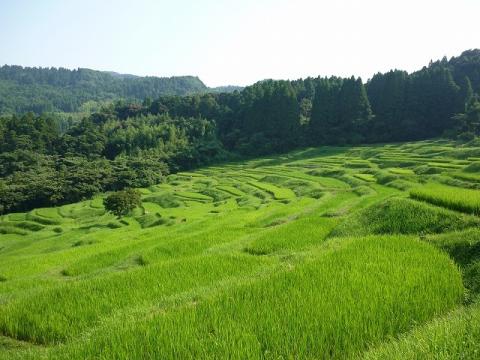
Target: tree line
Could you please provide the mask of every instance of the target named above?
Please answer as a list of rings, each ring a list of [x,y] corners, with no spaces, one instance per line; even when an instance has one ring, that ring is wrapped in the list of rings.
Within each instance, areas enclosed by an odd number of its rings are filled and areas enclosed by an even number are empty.
[[[190,76],[184,76],[164,78],[154,77],[143,77],[91,70],[82,68],[72,70],[61,68],[35,68],[3,65],[0,69],[0,114],[6,114],[23,113],[31,111],[38,114],[45,112],[74,112],[82,110],[82,105],[88,102],[102,102],[120,99],[120,98],[141,100],[148,96],[155,97],[162,95],[176,95],[180,96],[198,92],[206,92],[208,89],[202,81],[196,77]]]
[[[146,187],[159,182],[169,173],[239,156],[255,156],[288,151],[301,146],[338,145],[414,140],[446,135],[469,139],[480,134],[480,50],[470,50],[455,58],[437,61],[412,74],[397,70],[374,75],[365,85],[360,78],[321,77],[287,81],[268,80],[259,82],[242,90],[229,93],[207,93],[182,96],[164,95],[155,98],[147,97],[141,102],[120,100],[103,106],[97,111],[78,120],[66,120],[60,116],[27,114],[0,117],[0,212],[21,211],[36,207],[57,205],[87,198],[98,192],[136,187]]]
[[[480,50],[470,50],[455,58],[437,61],[412,74],[398,70],[375,74],[365,85],[360,78],[321,77],[287,81],[263,80],[241,91],[225,94],[209,94],[180,97],[162,96],[154,101],[148,100],[146,104],[152,113],[167,113],[174,116],[198,116],[216,121],[219,138],[226,149],[243,154],[256,155],[282,151],[305,145],[350,144],[413,140],[425,139],[442,135],[447,132],[461,133],[467,138],[478,134],[478,126],[473,125],[480,87]],[[458,116],[466,113],[470,116]]]
[[[116,104],[106,108],[101,112],[85,118],[71,127],[65,132],[60,132],[57,119],[46,115],[38,116],[31,113],[20,116],[12,116],[0,119],[0,213],[15,211],[25,211],[33,208],[57,205],[79,201],[100,192],[118,190],[126,188],[145,187],[161,182],[166,175],[173,171],[200,166],[209,162],[223,160],[225,153],[216,135],[214,122],[199,118],[171,117],[165,114],[155,115],[147,113],[125,118],[118,116],[126,107],[122,104]]]

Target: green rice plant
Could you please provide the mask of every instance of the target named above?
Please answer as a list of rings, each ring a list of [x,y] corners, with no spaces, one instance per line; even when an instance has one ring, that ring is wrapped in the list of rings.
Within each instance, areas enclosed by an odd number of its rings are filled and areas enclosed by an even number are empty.
[[[192,178],[204,177],[206,176],[200,173],[188,172],[180,172],[175,175],[180,176],[182,176]]]
[[[21,222],[16,222],[11,224],[20,229],[23,229],[36,232],[37,231],[39,231],[45,228],[45,226],[37,223],[38,222],[26,221],[19,221]]]
[[[316,199],[320,199],[325,194],[323,190],[322,189],[318,189],[312,188],[314,189],[307,188],[309,189],[299,189],[294,191],[297,196],[307,196]]]
[[[476,182],[480,182],[480,173],[471,173],[459,172],[455,172],[457,173],[453,173],[450,175],[457,179],[471,181]]]
[[[471,188],[475,189],[476,188],[480,188],[480,184],[477,184],[474,182],[469,181],[465,180],[461,180],[457,178],[455,178],[450,175],[449,176],[445,175],[434,175],[429,178],[429,182],[433,182],[442,184],[454,187],[463,188]]]
[[[345,167],[348,168],[359,169],[372,167],[369,161],[365,160],[351,160],[346,162],[342,165]]]
[[[225,185],[220,185],[222,186],[217,186],[217,189],[221,190],[234,196],[241,196],[245,195],[243,192],[233,186]]]
[[[362,185],[354,188],[353,187],[353,192],[359,196],[364,196],[373,195],[375,194],[375,190],[374,190],[368,186],[364,185]]]
[[[480,231],[477,227],[463,231],[453,232],[426,237],[426,241],[447,252],[456,262],[462,270],[463,275],[463,279],[465,286],[469,291],[467,300],[471,300],[477,298],[480,293]]]
[[[63,232],[63,228],[61,227],[55,227],[51,229],[53,230],[51,231],[54,231],[56,233],[61,233]]]
[[[443,197],[452,190],[451,198],[458,200],[457,192],[477,186],[474,159],[462,160],[479,152],[474,146],[445,141],[426,141],[402,144],[306,149],[267,159],[246,160],[167,177],[165,182],[143,190],[143,205],[134,214],[119,221],[104,212],[101,195],[91,200],[58,207],[0,216],[0,274],[7,280],[0,283],[0,359],[169,358],[276,359],[359,358],[369,349],[373,353],[391,344],[421,333],[420,344],[408,343],[422,356],[434,359],[439,348],[452,358],[459,354],[471,359],[475,349],[469,342],[476,336],[475,323],[463,316],[458,316],[459,333],[451,326],[452,339],[445,342],[439,332],[424,333],[423,325],[443,321],[445,312],[462,303],[474,305],[480,296],[480,218],[409,198],[409,189],[430,187],[432,182],[449,183],[458,187],[435,184],[435,197]],[[398,357],[411,355],[399,344]],[[465,333],[470,325],[473,338]]]
[[[288,178],[280,176],[272,175],[268,175],[260,179],[261,182],[265,182],[270,183],[276,185],[283,185],[287,180],[288,182]]]
[[[463,168],[463,166],[459,164],[455,164],[450,161],[446,162],[443,162],[438,161],[434,162],[428,162],[427,165],[430,166],[439,168],[454,169],[459,169]]]
[[[103,200],[103,198],[101,197],[96,197],[90,201],[90,205],[92,208],[99,209],[104,209]],[[141,190],[145,190],[147,189],[143,189]]]
[[[372,174],[361,173],[357,173],[352,176],[355,176],[357,178],[367,182],[376,182],[376,177]]]
[[[359,179],[354,176],[346,174],[346,175],[341,176],[339,179],[350,185],[350,187],[356,187],[365,185],[365,181]]]
[[[480,354],[480,343],[478,340],[480,337],[480,303],[473,306],[456,310],[443,317],[433,320],[427,324],[401,336],[400,339],[391,341],[377,347],[364,354],[363,359],[368,360],[394,360],[441,359],[446,360],[469,359],[478,359]]]
[[[372,162],[377,164],[380,168],[390,168],[394,167],[399,168],[417,166],[420,162],[421,161],[417,159],[395,158],[383,158],[383,157],[379,159],[372,159]]]
[[[48,217],[39,214],[42,214],[37,211],[39,210],[34,210],[26,214],[26,220],[27,220],[38,223],[44,225],[58,225],[60,224],[62,220],[59,216],[55,217],[54,216]],[[56,213],[55,209],[53,209],[55,213]],[[49,212],[53,214],[53,211]]]
[[[117,221],[110,221],[112,222],[104,223],[91,223],[79,226],[79,229],[84,230],[86,230],[90,231],[100,229],[106,229],[106,228],[110,229],[114,229],[122,227],[121,222]],[[57,229],[55,232],[59,232]]]
[[[213,199],[214,202],[222,201],[227,199],[231,197],[229,193],[223,192],[216,189],[215,189],[209,188],[211,189],[206,189],[201,191],[200,194],[206,195],[207,196],[212,199]]]
[[[402,191],[406,191],[412,188],[413,187],[418,186],[418,183],[413,182],[400,179],[396,179],[398,180],[394,180],[387,183],[385,185]]]
[[[457,230],[480,225],[480,220],[474,217],[459,214],[455,212],[425,204],[424,203],[402,198],[391,198],[379,203],[375,203],[351,215],[331,233],[331,236],[360,236],[370,234],[411,234],[434,233]]]
[[[437,205],[446,207],[450,209],[473,214],[480,214],[480,190],[466,189],[431,183],[423,186],[414,188],[410,190],[410,196],[415,199],[422,200]]]
[[[159,205],[163,208],[174,208],[182,206],[182,202],[172,194],[168,193],[166,194],[152,195],[145,198],[144,201],[149,202],[151,202]]]
[[[401,168],[389,168],[388,171],[394,174],[403,175],[413,175],[415,174],[413,170],[409,169]]]
[[[162,211],[163,211],[163,209],[160,205],[156,204],[157,203],[143,201],[142,204],[143,209],[144,207],[145,213],[146,214],[152,213],[156,213]]]
[[[335,218],[323,218],[319,219],[316,217],[308,216],[301,219],[293,219],[283,224],[281,223],[270,231],[263,233],[245,247],[244,251],[253,255],[263,255],[272,254],[276,252],[286,250],[300,249],[305,247],[323,242],[327,236],[334,227],[337,222]]]
[[[211,283],[225,277],[254,270],[261,262],[254,257],[238,256],[223,256],[193,258],[137,268],[126,272],[110,274],[101,278],[63,284],[52,288],[46,288],[26,298],[10,302],[0,308],[0,332],[20,340],[27,340],[35,343],[52,344],[75,338],[83,331],[96,324],[102,317],[122,308],[147,303],[194,287]]]
[[[426,165],[422,165],[418,166],[413,169],[416,174],[419,175],[423,175],[440,174],[446,171],[446,169],[444,168],[434,166]]]
[[[6,222],[1,222],[0,225],[0,234],[5,234],[3,235],[9,234],[26,235],[28,234],[28,231],[23,230],[18,228],[18,227],[11,225],[10,225]]]
[[[400,178],[397,174],[393,174],[383,171],[379,172],[377,172],[376,177],[375,175],[377,183],[384,185],[396,180],[400,179]]]
[[[279,200],[295,198],[295,194],[290,189],[282,188],[275,186],[271,184],[264,183],[257,181],[249,181],[248,184],[257,188],[261,190],[263,190],[271,194],[275,199]]]
[[[147,228],[162,225],[174,223],[169,219],[164,218],[158,213],[150,213],[134,218],[138,221],[142,228]]]
[[[24,213],[11,213],[7,215],[8,220],[13,221],[22,221],[26,219],[26,214]]]
[[[57,208],[40,208],[42,209],[37,209],[31,212],[31,214],[34,214],[40,217],[57,220],[57,221],[62,220],[61,216],[59,215],[58,210]]]
[[[152,191],[146,188],[141,188],[136,190],[142,195],[149,195],[151,192]],[[91,206],[94,207],[96,206]]]
[[[105,209],[95,209],[89,206],[89,202],[82,202],[78,203],[69,205],[65,205],[57,209],[60,215],[60,216],[77,220],[78,219],[97,218],[97,217],[105,214]]]
[[[480,171],[480,161],[477,161],[473,162],[469,165],[464,168],[463,171],[468,172],[475,173],[479,173]]]
[[[201,193],[182,191],[177,191],[174,195],[182,199],[186,199],[192,201],[199,201],[201,202],[212,201],[212,198],[206,195],[200,194]]]
[[[341,168],[332,168],[334,169],[330,169],[316,170],[308,171],[308,175],[309,174],[313,176],[320,176],[333,177],[337,177],[341,176],[345,174],[345,170]]]
[[[301,264],[293,264],[263,279],[228,289],[218,296],[165,312],[150,310],[147,316],[116,327],[112,336],[113,327],[94,334],[89,342],[73,342],[52,354],[52,358],[94,358],[100,355],[117,359],[158,357],[163,359],[218,358],[242,359],[249,358],[287,358],[316,359],[322,353],[331,359],[343,359],[361,355],[368,347],[408,330],[416,324],[425,322],[435,315],[444,313],[461,301],[463,289],[459,272],[446,255],[426,244],[407,237],[371,237],[359,239],[344,239],[332,243],[317,252],[311,260]]]

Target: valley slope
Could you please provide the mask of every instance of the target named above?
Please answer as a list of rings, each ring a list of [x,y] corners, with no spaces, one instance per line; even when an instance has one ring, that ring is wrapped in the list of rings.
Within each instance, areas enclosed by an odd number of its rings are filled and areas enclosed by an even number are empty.
[[[440,354],[446,359],[469,358],[480,351],[480,310],[477,304],[480,275],[480,217],[480,152],[478,144],[436,140],[373,146],[309,148],[274,157],[201,168],[194,172],[182,172],[168,176],[164,183],[141,189],[143,206],[121,220],[104,211],[101,196],[74,204],[0,216],[0,359],[160,358],[165,359],[209,358],[256,359],[432,358]]]

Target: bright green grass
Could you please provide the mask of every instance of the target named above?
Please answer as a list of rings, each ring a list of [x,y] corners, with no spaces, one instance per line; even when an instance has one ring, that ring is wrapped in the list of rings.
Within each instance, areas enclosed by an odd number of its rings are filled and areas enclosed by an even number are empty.
[[[248,184],[265,191],[269,193],[274,196],[275,199],[280,200],[290,199],[295,197],[295,195],[291,190],[283,188],[278,187],[274,185],[257,181],[249,181]]]
[[[91,358],[101,356],[118,359],[139,358],[185,359],[196,358],[228,358],[237,359],[260,358],[290,358],[315,359],[320,354],[328,354],[328,358],[343,358],[361,353],[370,344],[377,344],[389,337],[411,328],[415,323],[424,321],[437,313],[441,313],[458,303],[463,291],[459,273],[448,258],[428,245],[406,237],[370,237],[361,239],[344,239],[313,251],[309,260],[300,264],[287,266],[274,274],[242,286],[231,288],[214,297],[198,303],[194,302],[168,312],[152,309],[140,319],[132,319],[115,330],[113,344],[108,325],[93,335],[93,341],[87,344],[75,343],[54,353],[55,358]]]
[[[424,186],[411,189],[409,195],[413,198],[426,201],[437,205],[444,206],[451,209],[474,214],[480,214],[480,190],[464,189],[436,184],[429,184]]]
[[[353,175],[356,177],[367,182],[376,182],[376,180],[375,176],[371,174],[358,173]]]
[[[453,173],[452,176],[459,179],[464,180],[476,182],[480,182],[480,173],[474,173],[460,172],[456,172],[458,173]]]
[[[98,321],[101,316],[111,314],[113,310],[118,311],[128,305],[137,306],[154,301],[160,301],[164,298],[178,292],[183,292],[195,286],[201,286],[226,277],[254,270],[259,261],[255,258],[243,256],[214,256],[210,256],[169,262],[155,266],[139,267],[131,271],[114,273],[97,280],[81,281],[70,284],[64,284],[40,291],[34,295],[27,298],[11,302],[0,310],[0,329],[2,333],[20,340],[27,340],[37,343],[53,343],[60,342],[79,335],[81,331],[87,329]],[[30,319],[26,323],[21,319]]]
[[[445,313],[463,304],[455,314],[467,313],[480,295],[480,237],[478,217],[450,210],[451,205],[408,199],[408,189],[437,187],[436,196],[471,193],[460,187],[475,184],[473,179],[452,179],[452,172],[476,177],[476,148],[441,141],[345,148],[337,147],[309,148],[274,157],[231,163],[168,176],[164,183],[141,189],[143,206],[120,220],[103,210],[103,194],[79,203],[0,216],[0,359],[170,358],[265,359],[353,358],[388,347],[392,339],[408,337],[450,316]],[[470,328],[475,335],[479,324],[462,315],[455,318],[460,330]],[[441,338],[418,353],[435,359]],[[460,350],[464,331],[453,331],[448,343]],[[415,352],[419,344],[401,340],[403,355]],[[447,181],[457,187],[438,184]],[[464,354],[471,354],[468,343]]]
[[[425,239],[432,244],[448,253],[456,262],[460,267],[463,273],[464,285],[468,289],[467,300],[472,301],[479,299],[480,293],[480,228],[471,228],[471,229],[429,236]]]
[[[217,186],[217,189],[221,190],[230,194],[234,196],[241,196],[245,195],[243,192],[232,186],[226,185],[222,185],[224,186]]]
[[[364,360],[405,360],[436,359],[443,360],[476,359],[480,358],[480,304],[476,304],[469,308],[462,308],[447,315],[447,316],[434,320],[426,325],[414,330],[402,337],[398,340],[390,342],[375,349],[365,354]]]
[[[180,172],[176,175],[188,177],[203,177],[206,176],[200,173],[184,172]]]
[[[480,221],[478,218],[467,216],[412,200],[403,198],[393,198],[371,205],[346,218],[342,224],[331,233],[335,236],[357,236],[369,234],[414,234],[437,233],[448,231],[457,230],[480,225]]]
[[[186,199],[196,201],[210,201],[213,199],[212,198],[206,195],[199,193],[183,191],[177,191],[179,192],[175,192],[175,195],[183,199]]]
[[[391,168],[387,170],[393,174],[406,175],[414,175],[414,171],[410,169],[398,168]]]

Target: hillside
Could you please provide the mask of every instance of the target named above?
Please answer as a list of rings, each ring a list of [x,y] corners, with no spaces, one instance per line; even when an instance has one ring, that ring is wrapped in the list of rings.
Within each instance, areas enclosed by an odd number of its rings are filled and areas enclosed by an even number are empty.
[[[62,68],[34,68],[4,65],[0,69],[0,114],[7,113],[20,113],[31,111],[36,113],[61,111],[62,112],[71,112],[78,111],[81,105],[89,101],[104,101],[122,99],[142,100],[148,97],[156,98],[162,95],[176,95],[180,96],[209,90],[198,77],[190,76],[184,76],[163,78],[155,77],[142,77],[80,68],[75,70],[70,70]]]
[[[437,140],[372,146],[307,148],[278,156],[208,167],[167,176],[164,182],[140,189],[144,204],[128,217],[118,219],[103,210],[103,194],[87,201],[56,207],[38,208],[26,213],[12,213],[0,217],[0,359],[50,359],[137,358],[186,359],[192,358],[271,359],[365,358],[370,359],[431,359],[441,353],[443,359],[475,358],[480,350],[480,310],[477,300],[479,292],[480,153],[478,144]]]
[[[121,99],[140,102],[147,98],[154,99],[165,96],[180,96],[205,93],[221,94],[242,91],[244,87],[234,86],[224,86],[209,88],[196,76],[182,76],[165,78],[153,77],[146,77],[80,68],[75,70],[60,68],[34,68],[3,65],[0,69],[0,115],[5,114],[24,113],[30,111],[40,114],[44,112],[87,112],[91,107],[98,108],[102,102]],[[462,111],[469,91],[480,93],[480,49],[465,50],[460,56],[430,62],[427,66],[410,74],[400,70],[393,70],[384,74],[378,73],[365,82],[365,88],[374,114],[383,122],[409,122],[408,117],[416,119],[422,115],[428,120],[430,114],[417,106],[435,106],[439,108],[432,116],[439,116],[441,121],[445,121],[445,113],[451,117],[453,111]],[[297,97],[301,105],[302,116],[309,117],[316,89],[323,85],[320,77],[310,78],[288,81],[297,93]],[[330,91],[342,86],[338,78],[334,77],[330,79]],[[261,88],[264,81],[268,84],[269,80],[257,82],[256,86]],[[340,87],[335,96],[339,97]],[[308,102],[301,103],[302,99]]]

